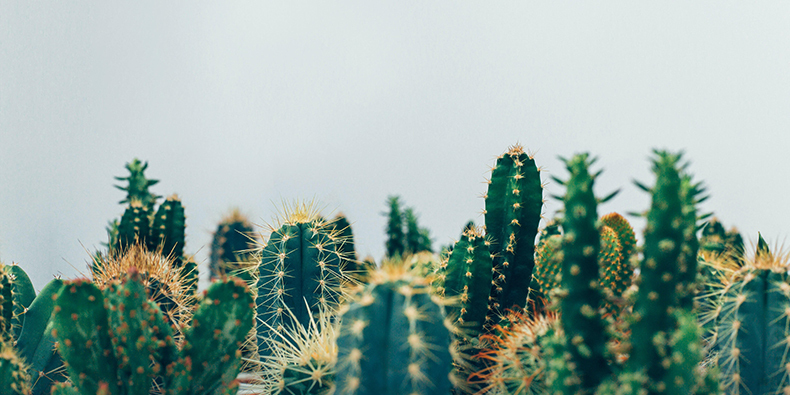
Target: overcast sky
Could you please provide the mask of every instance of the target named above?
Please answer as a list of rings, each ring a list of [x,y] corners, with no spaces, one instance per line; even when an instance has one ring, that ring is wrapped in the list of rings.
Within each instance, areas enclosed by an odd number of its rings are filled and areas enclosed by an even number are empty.
[[[780,243],[787,235],[790,168],[790,2],[751,3],[726,1],[603,2],[463,1],[214,2],[152,1],[116,2],[0,1],[0,260],[23,264],[39,288],[56,273],[71,278],[84,270],[90,251],[101,246],[108,220],[122,215],[124,193],[114,188],[114,176],[125,176],[124,164],[136,157],[149,162],[148,176],[162,181],[151,189],[159,195],[179,194],[187,210],[187,250],[206,263],[212,231],[228,209],[236,205],[257,223],[270,222],[283,201],[314,198],[326,207],[325,214],[342,210],[353,223],[359,254],[380,258],[384,253],[385,199],[395,193],[420,214],[420,223],[431,230],[436,246],[451,242],[470,218],[482,224],[484,181],[496,156],[518,141],[536,154],[536,161],[554,176],[567,177],[557,157],[587,151],[599,157],[598,167],[606,169],[595,187],[600,196],[622,186],[622,194],[599,209],[599,214],[645,210],[649,197],[631,184],[633,178],[652,184],[648,160],[652,147],[685,151],[695,177],[706,182],[712,198],[703,207],[753,240],[758,231]],[[562,186],[549,183],[547,193],[563,194]],[[559,208],[558,201],[547,201],[547,216]]]

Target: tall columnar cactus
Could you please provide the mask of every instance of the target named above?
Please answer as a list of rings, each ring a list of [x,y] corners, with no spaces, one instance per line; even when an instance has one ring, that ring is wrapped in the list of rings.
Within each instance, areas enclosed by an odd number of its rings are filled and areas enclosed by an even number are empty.
[[[35,299],[36,295],[33,285],[29,277],[19,265],[13,264],[9,266],[6,266],[6,270],[9,275],[11,280],[14,304],[13,307],[13,316],[12,324],[14,332],[14,338],[18,338],[21,332],[24,323],[25,313]]]
[[[5,266],[0,266],[0,340],[5,339],[10,339],[13,334],[13,318],[14,306],[11,275],[5,268]]]
[[[183,262],[185,239],[185,219],[184,208],[180,200],[177,195],[172,195],[160,204],[154,216],[151,228],[151,235],[148,241],[150,250],[161,250],[162,254],[172,257],[177,267],[183,266]]]
[[[338,342],[338,355],[337,393],[345,395],[448,394],[452,386],[450,375],[453,360],[450,351],[450,332],[443,321],[441,308],[430,295],[430,288],[424,279],[410,275],[403,266],[385,263],[383,269],[373,274],[371,281],[345,310],[342,316],[342,326]]]
[[[233,210],[230,214],[223,218],[213,236],[209,267],[211,278],[218,278],[226,274],[231,274],[252,281],[254,277],[251,271],[258,265],[253,260],[253,250],[257,248],[258,240],[250,221],[238,210]]]
[[[492,323],[498,322],[498,317],[507,309],[516,306],[521,308],[525,307],[534,264],[534,244],[543,205],[543,192],[540,171],[532,157],[526,154],[521,146],[517,145],[498,158],[492,172],[485,198],[485,225],[487,234],[491,237],[491,252],[494,256],[494,275],[495,284],[491,289],[492,304],[488,319]]]
[[[387,214],[388,218],[386,231],[387,235],[386,248],[386,252],[388,257],[402,256],[406,250],[406,246],[404,242],[405,235],[404,233],[403,216],[400,201],[398,196],[390,196],[388,199],[389,211]]]
[[[341,286],[350,279],[341,275],[340,267],[343,258],[341,249],[342,241],[336,228],[319,216],[317,212],[306,205],[297,205],[278,228],[273,229],[265,246],[261,252],[261,259],[257,287],[258,343],[260,355],[272,355],[264,339],[276,336],[275,331],[294,325],[289,315],[285,314],[286,306],[292,313],[299,325],[308,325],[311,313],[336,310],[342,296]]]
[[[437,282],[439,286],[438,291],[441,296],[455,300],[449,311],[457,326],[463,329],[464,336],[474,338],[482,333],[488,309],[488,297],[491,287],[493,262],[489,248],[490,240],[486,239],[482,231],[474,228],[469,228],[464,230],[460,240],[456,243],[447,261],[439,267]]]
[[[708,317],[716,323],[710,340],[722,375],[722,381],[728,394],[780,394],[790,392],[790,371],[786,368],[790,362],[790,345],[787,341],[790,336],[790,278],[788,274],[788,257],[786,253],[772,253],[760,236],[757,250],[749,257],[741,262],[742,267],[726,280],[720,292],[705,296],[705,301],[713,305],[712,312]]]
[[[580,154],[564,162],[571,177],[564,183],[567,192],[563,198],[565,216],[562,223],[564,231],[562,247],[563,257],[562,276],[561,323],[569,339],[569,350],[580,380],[580,388],[584,390],[594,389],[610,372],[610,368],[604,355],[607,341],[604,324],[598,311],[603,302],[599,287],[599,270],[598,257],[600,249],[600,235],[596,226],[597,218],[597,200],[593,193],[595,175],[591,175],[589,168],[595,160],[590,160],[587,154]]]
[[[634,305],[634,322],[631,326],[632,350],[628,363],[630,371],[643,373],[647,380],[645,385],[649,394],[662,394],[683,379],[673,367],[676,362],[673,357],[678,348],[670,342],[679,325],[678,315],[690,307],[681,302],[690,286],[682,268],[689,263],[682,254],[689,251],[689,237],[695,237],[692,229],[696,230],[696,210],[689,207],[697,204],[684,189],[680,168],[681,155],[656,150],[652,167],[657,179],[653,188],[642,187],[652,193],[651,207],[647,214],[647,226],[645,231],[644,256],[640,264],[639,290]],[[694,361],[686,360],[684,370],[695,370]]]
[[[185,335],[181,351],[176,348],[171,328],[158,308],[146,298],[145,289],[137,271],[132,269],[128,278],[122,283],[114,282],[106,286],[103,292],[91,282],[82,279],[67,283],[57,296],[53,320],[53,335],[57,337],[59,351],[66,361],[73,389],[58,387],[55,391],[85,395],[103,393],[114,394],[145,394],[151,389],[155,378],[163,377],[164,393],[172,395],[226,394],[229,388],[236,388],[234,380],[240,366],[240,344],[252,326],[252,299],[245,285],[239,282],[225,281],[213,284],[204,296]]]

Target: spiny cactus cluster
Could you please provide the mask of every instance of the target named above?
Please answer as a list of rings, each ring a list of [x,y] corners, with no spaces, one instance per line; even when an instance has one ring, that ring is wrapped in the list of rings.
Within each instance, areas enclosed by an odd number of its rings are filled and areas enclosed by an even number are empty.
[[[77,280],[66,283],[55,299],[52,333],[58,340],[58,350],[65,360],[73,388],[66,385],[57,389],[63,393],[91,395],[103,392],[111,394],[146,394],[157,384],[161,393],[172,394],[231,394],[238,385],[235,379],[240,367],[240,345],[253,323],[252,297],[243,282],[228,280],[214,283],[204,295],[185,333],[182,347],[176,347],[172,328],[157,306],[147,298],[145,287],[137,270],[131,269],[124,281],[107,284],[102,290],[88,280]]]
[[[599,217],[598,206],[616,194],[597,199],[594,190],[600,173],[587,153],[563,160],[569,176],[555,179],[565,190],[559,217],[539,229],[544,204],[541,168],[518,144],[496,159],[485,195],[484,226],[465,225],[459,240],[437,255],[430,252],[430,238],[412,209],[403,209],[397,196],[389,199],[387,259],[379,265],[372,258],[359,262],[349,221],[341,214],[327,221],[311,203],[288,205],[263,238],[255,240],[248,221],[234,214],[217,227],[212,260],[226,269],[200,298],[195,295],[194,271],[183,252],[185,221],[180,200],[171,197],[156,207],[158,197],[147,189],[157,182],[144,176],[147,165],[136,160],[127,165],[125,213],[111,228],[107,252],[95,256],[91,280],[53,281],[36,296],[26,274],[16,266],[0,266],[0,394],[235,394],[242,378],[255,377],[245,393],[304,395],[367,394],[581,395],[762,394],[790,393],[790,330],[790,255],[759,238],[755,253],[745,255],[741,235],[700,213],[699,205],[706,197],[702,184],[694,181],[681,154],[654,150],[652,186],[636,183],[652,197],[641,246],[637,248],[635,232],[625,218],[616,212]]]

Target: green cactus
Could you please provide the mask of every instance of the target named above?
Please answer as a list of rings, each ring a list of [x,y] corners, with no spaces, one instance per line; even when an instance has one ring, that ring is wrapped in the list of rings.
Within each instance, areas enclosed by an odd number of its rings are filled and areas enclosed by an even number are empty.
[[[534,265],[534,242],[540,220],[543,203],[543,192],[539,169],[532,157],[526,154],[521,146],[515,145],[498,158],[492,172],[485,198],[485,225],[487,234],[491,237],[491,252],[494,256],[494,277],[495,283],[491,291],[492,303],[487,319],[491,323],[495,323],[505,310],[515,306],[525,308]]]
[[[23,360],[17,355],[9,339],[0,339],[0,395],[31,395],[31,378]]]
[[[694,192],[687,188],[692,185],[686,175],[681,173],[681,155],[656,150],[652,168],[657,178],[655,186],[651,188],[638,185],[652,194],[651,208],[647,214],[647,225],[644,238],[644,257],[640,264],[639,290],[636,296],[631,327],[632,350],[628,362],[628,371],[642,374],[646,377],[645,388],[649,394],[662,394],[679,384],[694,387],[683,372],[695,371],[698,360],[692,356],[679,361],[673,356],[687,352],[692,345],[684,343],[673,345],[673,338],[688,336],[681,334],[684,323],[680,318],[691,306],[684,300],[693,286],[693,277],[687,273],[692,267],[694,276],[697,270],[688,261],[689,255],[694,249],[697,216],[695,206],[699,200]]]
[[[12,339],[13,334],[14,300],[13,295],[11,275],[5,266],[0,266],[0,340]]]
[[[258,265],[253,260],[253,250],[259,243],[251,224],[247,218],[238,210],[232,210],[219,224],[213,236],[209,267],[210,274],[212,279],[220,278],[222,275],[231,274],[252,282],[255,274],[250,272]]]
[[[132,162],[126,163],[125,167],[131,173],[126,177],[114,177],[119,181],[126,181],[128,185],[124,186],[115,185],[116,188],[127,192],[126,198],[118,203],[123,204],[130,203],[134,200],[139,201],[146,207],[151,210],[156,201],[160,196],[155,195],[148,191],[149,187],[155,185],[160,180],[148,179],[143,175],[148,166],[147,162],[143,163],[136,158]]]
[[[274,354],[264,340],[275,336],[272,327],[275,331],[293,325],[289,316],[284,314],[287,306],[300,325],[308,325],[311,312],[315,314],[319,309],[323,311],[334,311],[342,300],[341,287],[349,278],[342,276],[340,268],[343,259],[341,247],[343,242],[336,228],[322,218],[310,207],[297,204],[280,227],[273,230],[266,245],[262,251],[257,284],[258,345],[261,356]]]
[[[49,394],[53,383],[61,382],[66,379],[62,360],[55,348],[55,340],[47,328],[50,324],[53,310],[55,305],[54,298],[60,291],[63,286],[63,281],[57,278],[50,281],[40,292],[26,310],[24,314],[24,325],[17,339],[16,347],[19,351],[19,355],[26,361],[29,367],[28,373],[33,377],[33,395]]]
[[[530,301],[541,306],[544,300],[548,302],[552,299],[551,296],[552,291],[560,288],[562,276],[562,264],[563,260],[562,245],[562,236],[558,234],[543,238],[540,242],[536,251],[536,262],[533,275],[533,281],[530,287],[531,296]],[[537,312],[542,311],[540,307]]]
[[[740,269],[726,280],[720,292],[704,296],[705,302],[714,305],[709,310],[714,313],[706,317],[716,323],[710,341],[717,364],[721,371],[723,385],[729,394],[780,394],[790,391],[790,371],[786,368],[790,362],[790,345],[787,341],[790,335],[790,277],[787,273],[788,255],[783,253],[774,255],[760,235],[757,248],[752,257],[742,260]]]
[[[332,225],[337,231],[339,236],[343,242],[340,246],[341,254],[343,258],[341,265],[343,272],[351,276],[358,276],[363,270],[362,266],[358,260],[352,228],[350,223],[344,214],[338,213],[332,221]]]
[[[145,287],[137,270],[133,269],[122,283],[114,282],[107,285],[103,291],[87,280],[78,280],[67,283],[56,297],[52,333],[58,340],[58,350],[66,361],[73,389],[57,386],[54,392],[90,395],[99,393],[136,395],[148,393],[157,377],[163,377],[164,393],[172,395],[225,394],[228,388],[236,388],[235,378],[240,368],[240,345],[252,326],[252,298],[243,282],[225,281],[214,283],[204,296],[192,319],[190,328],[185,331],[183,345],[179,351],[176,347],[172,330],[155,304],[147,299]]]
[[[353,394],[357,395],[374,394],[380,395],[423,394],[448,394],[452,386],[450,375],[453,360],[450,351],[450,332],[443,322],[441,308],[431,298],[429,285],[422,279],[409,274],[405,265],[385,262],[380,270],[372,275],[372,280],[346,309],[342,316],[342,325],[338,341],[338,352],[337,393],[344,395]]]
[[[593,193],[593,187],[596,176],[590,174],[589,169],[595,160],[589,158],[587,154],[581,154],[564,161],[571,178],[563,182],[566,187],[566,193],[563,198],[565,216],[562,222],[564,232],[562,246],[563,261],[562,272],[562,297],[560,301],[561,323],[569,339],[569,351],[579,379],[581,389],[587,391],[593,390],[611,371],[604,354],[607,340],[604,323],[597,308],[604,303],[599,287],[599,265],[598,260],[601,243],[599,231],[596,227],[598,202]]]
[[[160,251],[163,255],[172,257],[176,267],[183,266],[185,238],[185,217],[183,205],[177,195],[169,196],[164,202],[162,202],[159,206],[154,217],[150,231],[152,235],[147,239],[149,251]]]
[[[446,263],[442,265],[438,272],[439,294],[445,298],[457,300],[449,309],[450,316],[455,320],[455,325],[463,329],[464,337],[469,338],[475,338],[482,333],[488,311],[488,296],[490,292],[492,277],[493,262],[489,248],[490,241],[486,239],[482,231],[474,228],[464,229],[459,241],[455,245]]]
[[[150,231],[149,208],[140,201],[136,200],[132,200],[126,209],[119,223],[117,244],[111,249],[115,251],[123,252],[131,246],[138,243],[144,245],[149,245]]]
[[[623,304],[618,302],[630,283],[631,270],[629,265],[623,261],[622,248],[616,232],[611,228],[605,225],[599,227],[600,250],[598,254],[599,274],[599,289],[605,297],[604,305],[605,315],[616,317],[619,315],[619,306]]]
[[[403,214],[402,214],[400,201],[398,196],[390,196],[388,199],[389,212],[387,213],[388,219],[386,233],[387,231],[386,252],[388,257],[402,256],[406,250],[406,246],[404,242],[405,235],[403,229]]]

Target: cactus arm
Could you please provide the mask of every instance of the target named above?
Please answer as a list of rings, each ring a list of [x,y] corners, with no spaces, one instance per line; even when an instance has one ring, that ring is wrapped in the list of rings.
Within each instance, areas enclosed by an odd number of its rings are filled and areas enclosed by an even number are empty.
[[[491,258],[488,243],[480,232],[474,229],[466,229],[456,244],[450,256],[445,269],[443,286],[445,297],[452,297],[457,298],[457,305],[451,307],[451,316],[457,320],[458,326],[469,330],[468,336],[475,337],[482,332],[488,310],[488,304],[491,287],[493,262]]]
[[[117,241],[118,245],[114,246],[114,251],[124,251],[134,244],[139,243],[145,245],[150,238],[150,229],[149,208],[144,205],[140,201],[132,200],[126,209],[122,217],[118,227],[118,237]]]
[[[117,382],[117,364],[112,352],[112,346],[109,334],[109,320],[103,302],[104,297],[99,289],[92,283],[85,280],[76,280],[65,284],[58,294],[52,318],[53,322],[52,334],[58,341],[58,351],[67,363],[67,369],[74,385],[84,394],[96,394],[103,384],[109,386],[109,393],[120,394]]]
[[[4,266],[0,265],[0,340],[11,339],[14,333],[13,328],[14,306],[12,281],[8,269]]]
[[[16,353],[10,339],[0,339],[0,394],[5,395],[31,395],[31,380],[24,362]]]
[[[521,146],[514,146],[505,154],[499,157],[493,170],[485,198],[485,224],[487,233],[491,236],[491,252],[495,255],[494,262],[496,284],[491,293],[495,300],[491,314],[498,315],[506,309],[514,306],[525,307],[534,264],[534,244],[543,204],[543,193],[539,170],[533,158],[526,154]],[[496,323],[496,317],[488,316]]]

